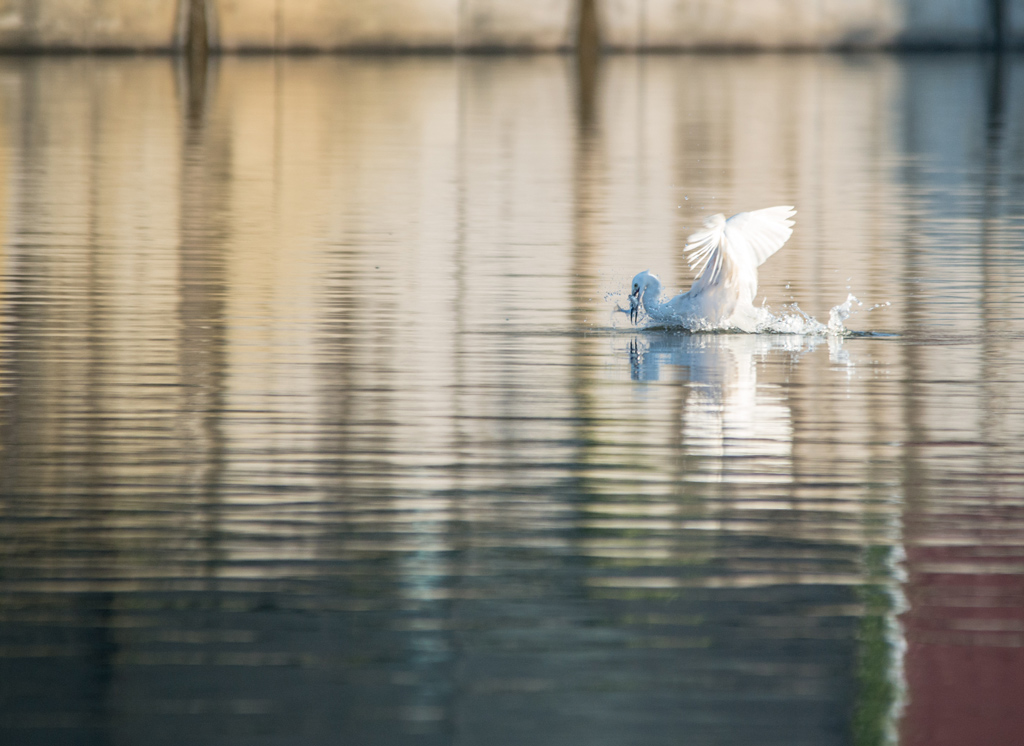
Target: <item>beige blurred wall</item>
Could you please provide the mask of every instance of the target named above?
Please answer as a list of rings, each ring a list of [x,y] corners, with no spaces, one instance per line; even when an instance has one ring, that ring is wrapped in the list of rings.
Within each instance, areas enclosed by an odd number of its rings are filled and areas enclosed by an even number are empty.
[[[0,0],[0,50],[21,51],[54,49],[95,50],[104,49],[127,50],[173,49],[180,35],[186,0]]]
[[[598,0],[599,19],[605,43],[617,48],[767,48],[897,47],[910,45],[973,46],[987,44],[992,34],[991,6],[988,0],[645,0]],[[1024,1],[1007,0],[1008,8],[1020,9],[1016,16],[1024,22]]]
[[[572,45],[576,2],[572,0],[550,0],[526,4],[519,0],[377,0],[373,3],[357,0],[215,0],[213,22],[214,46],[226,50],[267,49],[312,49],[316,50],[429,48],[444,49],[487,48],[565,49]]]
[[[594,0],[602,41],[616,49],[897,47],[904,46],[979,46],[991,42],[993,5],[990,0]],[[565,49],[574,45],[581,0],[205,0],[213,48],[226,51],[273,50],[440,49]],[[189,0],[0,0],[0,49],[138,49],[165,50],[181,47]],[[1024,44],[1024,0],[1004,0],[1006,38],[1013,44]]]

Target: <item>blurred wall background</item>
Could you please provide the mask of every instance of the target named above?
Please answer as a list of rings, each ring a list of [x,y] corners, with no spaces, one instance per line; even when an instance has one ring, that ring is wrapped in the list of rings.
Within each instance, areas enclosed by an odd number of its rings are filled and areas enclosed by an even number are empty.
[[[139,50],[166,51],[185,48],[189,28],[206,28],[211,49],[223,51],[331,50],[563,50],[575,47],[579,28],[595,30],[606,48],[629,50],[658,49],[706,49],[975,48],[1024,45],[1024,0],[530,0],[179,0],[0,0],[0,50],[9,52],[63,50]],[[596,23],[580,23],[583,18],[596,18]],[[190,23],[201,15],[203,24]]]

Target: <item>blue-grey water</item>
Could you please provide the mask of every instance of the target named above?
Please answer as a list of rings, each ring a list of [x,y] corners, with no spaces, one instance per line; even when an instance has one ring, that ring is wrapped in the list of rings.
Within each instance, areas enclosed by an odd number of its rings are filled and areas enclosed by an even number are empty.
[[[1024,689],[1024,58],[1012,56],[667,56],[608,56],[595,69],[566,57],[243,57],[215,60],[204,75],[164,58],[0,58],[0,742],[7,744],[778,744],[1019,744]],[[799,211],[792,241],[762,267],[760,293],[771,307],[827,321],[830,307],[857,296],[848,336],[699,334],[633,328],[616,309],[634,272],[651,268],[674,290],[690,283],[681,244],[707,214],[793,203]]]

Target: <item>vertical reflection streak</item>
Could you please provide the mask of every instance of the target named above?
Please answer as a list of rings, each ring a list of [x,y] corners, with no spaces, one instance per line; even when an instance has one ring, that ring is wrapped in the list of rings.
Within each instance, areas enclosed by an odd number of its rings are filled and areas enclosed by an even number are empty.
[[[473,411],[470,389],[470,373],[467,369],[471,344],[469,322],[473,309],[468,302],[471,278],[471,257],[468,234],[470,188],[468,166],[471,156],[469,149],[469,87],[465,60],[458,59],[454,66],[456,93],[455,125],[456,129],[454,188],[453,285],[451,317],[453,321],[453,336],[452,441],[451,446],[454,463],[451,492],[454,520],[450,523],[451,571],[452,599],[449,606],[451,653],[451,678],[446,706],[446,729],[454,742],[460,742],[463,734],[465,716],[458,703],[469,694],[468,638],[464,627],[473,614],[459,598],[461,590],[470,586],[467,580],[471,573],[472,508],[467,498],[472,492],[466,468],[471,459],[472,439],[468,423]],[[460,18],[463,11],[460,0]]]
[[[115,497],[104,490],[109,467],[102,456],[110,436],[104,432],[108,407],[107,377],[114,364],[107,359],[105,341],[110,331],[110,320],[103,317],[102,302],[105,291],[101,279],[105,256],[110,250],[104,244],[100,224],[106,206],[103,202],[103,183],[106,121],[105,92],[90,75],[90,97],[94,103],[89,113],[87,148],[89,152],[86,188],[88,196],[88,224],[85,244],[86,262],[84,323],[85,327],[84,406],[86,418],[97,425],[86,428],[83,439],[82,478],[79,509],[87,518],[95,535],[101,537],[96,543],[101,562],[118,562],[118,547],[107,539],[104,514],[115,507]],[[116,598],[110,590],[98,584],[80,600],[82,616],[95,618],[86,636],[89,649],[85,657],[93,679],[85,691],[89,706],[90,726],[104,733],[109,726],[117,647],[113,626],[115,619]],[[88,574],[102,575],[102,566],[97,566]]]
[[[179,224],[179,349],[185,405],[181,414],[188,452],[182,461],[190,466],[186,482],[201,520],[204,573],[211,591],[217,589],[219,568],[224,559],[221,522],[223,507],[220,494],[226,456],[221,421],[224,410],[224,377],[227,370],[225,305],[226,283],[223,243],[231,228],[225,223],[230,210],[225,201],[230,193],[231,159],[226,137],[209,126],[208,102],[220,68],[216,59],[198,75],[189,64],[181,157],[181,192]]]
[[[1006,101],[1007,58],[1000,51],[988,60],[984,158],[982,169],[982,193],[980,221],[980,263],[981,279],[978,302],[981,312],[982,344],[981,365],[984,370],[996,370],[1004,353],[1000,343],[998,306],[1002,293],[998,277],[994,276],[998,252],[994,245],[1003,211],[1002,167]],[[986,380],[982,384],[982,398],[984,439],[989,442],[996,440],[1002,391],[999,382]],[[991,471],[994,464],[985,463],[986,471]]]

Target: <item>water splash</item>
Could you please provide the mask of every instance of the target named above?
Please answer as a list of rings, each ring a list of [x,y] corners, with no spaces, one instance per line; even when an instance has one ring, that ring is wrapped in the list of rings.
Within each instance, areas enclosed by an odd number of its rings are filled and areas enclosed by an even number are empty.
[[[854,334],[846,326],[846,322],[861,310],[869,311],[890,306],[890,302],[879,303],[863,309],[863,304],[853,293],[848,293],[846,300],[830,309],[827,323],[823,323],[806,312],[795,302],[784,305],[779,313],[775,313],[766,303],[754,311],[758,318],[755,334],[776,334],[842,338]],[[638,328],[652,329],[677,328],[693,332],[728,331],[714,326],[707,319],[679,317],[674,324],[656,323],[638,324]],[[613,327],[620,313],[630,316],[632,307],[625,308],[619,303],[620,293],[608,293],[605,300],[616,302],[611,313]]]
[[[768,306],[764,305],[759,311],[760,318],[757,329],[759,333],[792,334],[819,336],[824,334],[828,328],[816,319],[802,310],[796,302],[783,306],[782,313],[774,314]]]
[[[853,304],[862,305],[854,295],[850,292],[845,302],[830,309],[828,326],[827,327],[829,333],[838,335],[847,333],[845,323],[853,313]]]
[[[763,305],[759,312],[762,318],[758,325],[757,331],[761,333],[795,334],[817,336],[846,336],[850,334],[844,323],[855,313],[854,305],[862,305],[854,295],[849,294],[843,303],[830,308],[828,324],[824,324],[801,309],[797,303],[787,304],[779,314],[774,314],[769,307]]]

